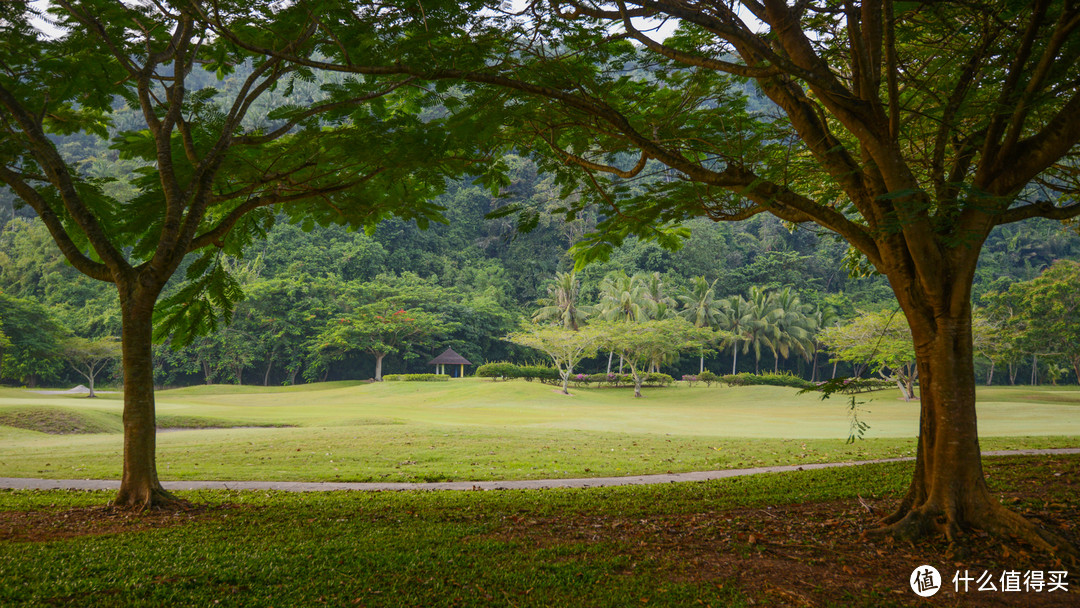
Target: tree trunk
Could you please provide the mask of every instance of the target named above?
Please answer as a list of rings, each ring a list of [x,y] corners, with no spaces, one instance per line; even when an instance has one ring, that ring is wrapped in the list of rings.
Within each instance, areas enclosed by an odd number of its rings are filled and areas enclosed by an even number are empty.
[[[1031,386],[1035,386],[1038,382],[1037,355],[1033,355],[1032,363]]]
[[[737,351],[738,347],[737,342],[733,346],[733,358],[732,375],[736,375],[737,363]]]
[[[156,467],[156,435],[152,348],[152,314],[158,291],[119,285],[122,317],[122,358],[124,385],[124,408],[123,412],[124,444],[123,472],[119,492],[113,504],[122,507],[147,508],[175,503],[176,499],[159,485]]]
[[[923,303],[904,299],[905,294],[897,292],[908,318],[922,314],[910,323],[915,345],[921,390],[921,416],[914,476],[906,494],[895,512],[881,522],[885,526],[878,531],[904,538],[917,538],[933,531],[941,532],[951,541],[957,541],[963,533],[976,529],[1005,537],[1019,537],[1041,549],[1075,554],[1075,550],[1065,540],[1039,528],[1021,516],[1005,508],[990,494],[983,475],[977,429],[970,298],[966,297],[960,311],[951,316],[931,309]]]
[[[89,391],[88,398],[96,398],[94,382],[95,373],[92,367],[89,367],[87,376],[89,385]]]
[[[641,390],[642,380],[641,374],[637,373],[632,370],[634,382],[634,398],[641,398],[642,396]]]
[[[993,377],[995,369],[995,364],[993,360],[990,360],[990,366],[988,372],[986,384],[989,387],[992,383]]]
[[[812,363],[812,369],[811,382],[817,382],[818,364],[818,354],[819,352],[817,348],[815,348]]]
[[[562,393],[568,395],[569,395],[568,388],[569,379],[572,373],[572,367],[568,366],[565,373],[560,372],[562,375]]]
[[[273,358],[271,357],[268,362],[264,376],[264,382],[263,386],[268,386],[269,377],[272,367],[273,362]]]
[[[609,351],[609,356],[607,364],[607,374],[610,374],[611,372],[613,355],[613,351]]]
[[[704,357],[703,353],[700,357],[700,359],[699,374],[704,372]]]
[[[386,353],[375,353],[375,375],[374,377],[375,381],[382,382],[382,363]]]
[[[1008,370],[1009,382],[1011,386],[1015,386],[1015,382],[1018,371],[1018,367],[1015,363],[1011,362],[1008,365]]]

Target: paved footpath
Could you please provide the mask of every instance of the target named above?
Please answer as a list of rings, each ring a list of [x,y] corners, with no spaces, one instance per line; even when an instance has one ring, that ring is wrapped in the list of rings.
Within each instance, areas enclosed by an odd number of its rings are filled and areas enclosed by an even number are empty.
[[[915,458],[908,457],[839,463],[811,463],[799,465],[775,466],[681,473],[631,476],[534,480],[481,481],[407,483],[353,482],[212,481],[184,481],[162,482],[163,487],[168,490],[228,489],[233,490],[271,490],[295,492],[334,491],[346,490],[365,491],[505,490],[520,489],[579,488],[658,484],[709,480],[777,472],[799,471],[880,463],[910,461]],[[66,489],[75,490],[106,490],[119,488],[120,480],[95,480],[14,478],[0,477],[0,488],[30,490]],[[982,456],[999,456],[1080,454],[1080,447],[1051,449],[985,451]]]

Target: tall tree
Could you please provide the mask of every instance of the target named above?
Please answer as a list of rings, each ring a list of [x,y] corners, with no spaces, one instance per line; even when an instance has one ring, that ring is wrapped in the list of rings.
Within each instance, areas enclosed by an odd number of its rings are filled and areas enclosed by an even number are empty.
[[[1066,358],[1080,382],[1080,312],[1080,262],[1061,260],[1056,262],[1039,276],[1029,281],[1013,284],[1010,289],[1019,299],[1025,320],[1020,323],[1026,330],[1022,338],[1025,343],[1042,345],[1041,354]]]
[[[95,380],[98,374],[110,363],[121,357],[121,346],[115,338],[104,338],[93,340],[75,337],[65,339],[61,343],[62,355],[68,362],[74,370],[87,379],[89,391],[88,398],[96,398],[95,387]]]
[[[542,351],[550,357],[559,373],[562,381],[562,393],[569,395],[568,386],[575,365],[583,359],[592,357],[596,355],[599,345],[606,337],[603,329],[593,326],[584,327],[576,330],[555,326],[531,326],[507,335],[504,339],[512,343]]]
[[[720,321],[723,309],[715,293],[715,285],[719,279],[714,280],[711,284],[702,276],[692,278],[690,293],[678,296],[683,308],[679,313],[682,317],[692,323],[697,327],[716,328]],[[699,372],[704,372],[704,352],[700,355]]]
[[[754,285],[749,291],[747,300],[749,317],[744,327],[744,354],[752,349],[755,357],[755,373],[760,373],[760,360],[763,348],[775,351],[779,340],[778,311],[773,298],[771,294],[760,287]]]
[[[288,104],[260,117],[254,109],[274,94],[286,97],[313,76],[310,69],[276,56],[252,54],[239,42],[270,45],[303,61],[323,54],[320,24],[345,14],[366,26],[361,39],[379,44],[352,44],[350,59],[378,67],[409,55],[411,48],[430,54],[429,36],[457,25],[432,23],[421,16],[373,7],[308,10],[307,3],[182,1],[170,4],[59,0],[50,4],[52,32],[35,27],[33,4],[5,8],[0,48],[0,181],[35,211],[70,264],[90,277],[116,285],[121,310],[124,386],[124,471],[115,504],[142,507],[173,501],[158,481],[155,457],[155,417],[151,336],[155,306],[164,287],[190,252],[200,256],[186,271],[191,283],[163,304],[164,332],[178,332],[175,344],[213,326],[214,308],[228,310],[240,293],[222,266],[222,253],[237,255],[273,223],[276,209],[294,222],[370,225],[391,214],[416,219],[421,226],[440,216],[429,198],[443,189],[448,173],[462,170],[475,157],[463,141],[482,137],[493,125],[465,120],[447,104],[439,116],[418,114],[443,101],[445,86],[415,87],[412,76],[347,77],[324,87],[307,103]],[[59,151],[56,138],[78,133],[111,140],[122,156],[141,164],[132,180],[135,196],[123,201]],[[110,113],[118,102],[139,110],[143,124],[118,132],[110,130]],[[226,79],[241,65],[248,71],[220,91],[196,84],[210,73]]]
[[[339,360],[353,350],[365,352],[375,357],[375,381],[382,381],[382,363],[386,355],[404,350],[406,354],[413,354],[411,350],[438,335],[445,334],[450,328],[439,316],[418,308],[408,310],[400,308],[393,301],[383,301],[364,306],[347,317],[331,320],[324,331],[315,339],[312,348],[324,354],[326,360]]]
[[[827,328],[821,332],[819,339],[825,347],[834,354],[835,360],[856,363],[856,376],[861,375],[861,371],[869,367],[884,378],[894,380],[905,401],[909,401],[915,397],[914,386],[919,370],[916,364],[916,354],[909,329],[895,313],[880,312],[876,313],[864,312],[849,323]]]
[[[737,374],[738,351],[740,346],[746,347],[748,329],[752,320],[750,303],[740,295],[734,295],[721,301],[723,316],[719,327],[729,333],[727,341],[732,347],[732,375]]]
[[[607,322],[595,325],[595,330],[603,334],[605,346],[619,353],[629,365],[635,386],[634,395],[638,398],[642,397],[641,387],[647,373],[646,366],[669,355],[689,350],[695,350],[705,347],[723,337],[711,329],[697,327],[680,317],[672,317],[664,320],[647,320],[635,323],[625,321]]]
[[[512,95],[527,118],[519,123],[522,135],[542,142],[536,150],[594,192],[581,200],[611,210],[582,243],[599,257],[630,235],[670,242],[679,238],[674,226],[689,215],[733,222],[768,212],[794,224],[814,223],[843,237],[863,261],[887,277],[912,331],[922,386],[919,441],[912,485],[879,531],[907,538],[938,531],[953,541],[975,527],[1001,536],[1019,536],[1043,549],[1077,555],[1075,547],[1002,506],[989,492],[982,471],[977,429],[971,326],[971,289],[980,247],[994,227],[1035,217],[1065,220],[1080,215],[1074,154],[1080,138],[1080,4],[1065,0],[896,3],[878,0],[829,3],[762,1],[691,3],[674,0],[536,0],[515,41],[536,44],[517,51],[519,61],[454,72],[411,66],[402,70],[431,77],[463,78],[505,87],[492,98]],[[670,167],[678,179],[661,181],[635,197],[622,180],[640,175],[653,159]],[[636,25],[641,17],[678,19],[680,30],[661,42]],[[751,79],[773,110],[753,113],[733,78]],[[635,79],[626,66],[653,66],[649,79]],[[641,54],[627,39],[648,50]]]
[[[788,286],[772,295],[775,306],[777,336],[771,348],[774,358],[774,373],[778,372],[780,355],[786,359],[792,354],[801,355],[806,361],[810,361],[814,350],[813,336],[817,330],[812,312],[812,306],[802,303],[798,294]]]
[[[580,283],[575,272],[557,272],[553,281],[547,288],[547,297],[537,301],[542,306],[533,316],[534,321],[554,320],[565,328],[576,331],[583,325],[588,315],[592,311],[592,307],[580,304]]]

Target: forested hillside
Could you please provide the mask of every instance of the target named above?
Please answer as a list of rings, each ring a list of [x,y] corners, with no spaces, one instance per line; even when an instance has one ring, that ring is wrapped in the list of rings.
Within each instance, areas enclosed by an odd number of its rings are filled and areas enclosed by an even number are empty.
[[[515,347],[500,339],[552,301],[559,289],[556,274],[570,272],[575,263],[569,249],[597,224],[595,214],[566,220],[562,190],[527,157],[503,156],[507,177],[497,196],[468,178],[452,181],[436,200],[448,222],[421,229],[415,221],[385,220],[370,235],[336,226],[295,225],[280,215],[267,234],[235,258],[220,252],[214,262],[235,279],[245,298],[232,310],[219,308],[219,318],[201,328],[209,335],[173,334],[169,325],[160,323],[156,362],[158,385],[224,382],[271,384],[373,377],[378,353],[384,351],[383,372],[425,372],[428,359],[449,346],[475,363],[500,360],[542,361],[540,354]],[[773,323],[774,334],[741,338],[705,355],[704,366],[717,372],[779,369],[809,378],[838,372],[814,336],[828,325],[841,325],[865,312],[897,310],[895,299],[883,276],[851,276],[859,264],[842,241],[807,227],[792,231],[777,218],[763,214],[739,223],[716,223],[704,218],[689,221],[690,237],[674,252],[652,242],[628,240],[606,260],[589,264],[574,276],[577,304],[595,316],[612,315],[602,304],[614,288],[653,307],[644,316],[680,313],[705,296],[717,306],[711,325],[731,325],[732,306],[764,318],[795,298],[807,335],[798,339],[782,335],[782,324]],[[6,190],[0,192],[0,382],[19,385],[87,383],[71,364],[88,356],[71,338],[91,339],[103,344],[120,335],[120,317],[113,286],[90,279],[66,264],[43,225]],[[974,290],[977,307],[996,304],[1000,323],[1002,295],[1014,283],[1032,280],[1058,259],[1076,259],[1080,253],[1080,236],[1054,221],[1035,221],[997,228],[984,248]],[[122,157],[103,140],[85,135],[55,137],[64,156],[121,201],[137,194],[131,179],[140,162]],[[364,323],[397,311],[431,315],[427,329],[391,345],[371,346],[359,338]],[[311,104],[319,99],[334,76],[320,76],[324,81],[295,81],[288,95],[274,94],[248,120],[265,120],[274,106]],[[512,204],[539,210],[533,230],[523,233],[511,216],[488,219],[487,214]],[[159,307],[164,310],[188,305],[183,272],[178,272]],[[138,127],[137,115],[118,103],[111,126],[114,133]],[[246,73],[241,69],[220,82],[200,71],[200,86],[230,91]],[[699,370],[698,356],[666,362],[665,370],[675,376]],[[1008,359],[1016,370],[1038,350],[1012,345]],[[768,102],[749,85],[744,85],[750,108],[764,109]],[[1066,379],[1064,364],[1043,356],[1052,377]],[[1015,371],[995,377],[998,382],[1029,380]],[[646,171],[644,180],[670,179],[664,170]],[[117,383],[116,368],[107,366],[99,379]],[[980,372],[990,372],[991,360],[983,355]],[[597,360],[582,367],[602,369],[607,361]],[[850,362],[842,362],[839,373],[852,373]]]
[[[543,214],[535,230],[521,235],[511,219],[485,219],[485,214],[516,199],[527,199],[553,209],[559,205],[558,192],[528,159],[508,157],[514,179],[499,198],[463,179],[438,200],[450,222],[420,230],[414,222],[385,221],[370,235],[337,227],[306,227],[280,222],[242,257],[225,259],[246,296],[212,336],[195,337],[190,345],[174,350],[165,338],[158,350],[159,384],[168,385],[213,382],[276,384],[332,379],[360,379],[374,376],[374,357],[359,347],[335,350],[325,345],[327,326],[371,305],[425,310],[440,317],[440,330],[386,357],[385,373],[429,371],[425,362],[449,346],[475,363],[497,360],[539,360],[538,353],[521,351],[499,339],[539,309],[557,272],[569,272],[574,265],[568,250],[590,227],[588,217],[567,223],[559,213]],[[717,224],[702,218],[689,223],[692,235],[680,250],[670,252],[651,242],[630,241],[614,252],[609,261],[591,264],[578,273],[581,305],[598,304],[605,277],[614,273],[659,275],[662,291],[674,303],[692,293],[695,276],[712,285],[716,299],[790,287],[805,304],[835,310],[838,322],[856,317],[859,311],[893,311],[896,304],[882,276],[852,278],[845,264],[846,244],[805,229],[791,232],[775,218],[759,216],[745,222]],[[87,383],[64,362],[62,345],[66,337],[101,338],[120,335],[114,288],[83,276],[64,261],[39,221],[13,209],[6,197],[0,243],[0,315],[9,345],[4,350],[3,381],[13,384]],[[997,229],[985,247],[975,292],[981,295],[1006,290],[1010,284],[1035,278],[1056,259],[1076,259],[1080,253],[1080,237],[1048,220]],[[705,366],[718,372],[731,370],[731,347],[706,357]],[[780,359],[779,368],[810,378],[809,362],[800,356]],[[687,356],[666,370],[674,375],[698,371],[697,357]],[[752,354],[738,362],[739,372],[756,369]],[[832,372],[824,353],[817,363]],[[591,367],[601,370],[607,361],[597,360]],[[765,355],[765,367],[772,369],[774,359]],[[1013,381],[1030,381],[1025,374]]]

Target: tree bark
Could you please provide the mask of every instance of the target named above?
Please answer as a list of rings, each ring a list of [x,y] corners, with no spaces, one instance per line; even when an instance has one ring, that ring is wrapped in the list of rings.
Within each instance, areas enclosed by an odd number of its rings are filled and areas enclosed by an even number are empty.
[[[375,375],[374,377],[375,381],[382,381],[382,363],[386,353],[375,353]]]
[[[266,370],[264,376],[264,382],[263,386],[268,386],[269,376],[272,368],[273,360],[271,357],[267,364]]]
[[[119,284],[122,318],[122,359],[124,383],[124,408],[123,412],[124,446],[123,471],[120,489],[113,503],[117,506],[142,509],[172,504],[178,501],[160,485],[156,468],[156,431],[152,349],[152,316],[158,290],[126,286]]]
[[[733,358],[732,375],[736,375],[737,361],[737,352],[738,346],[737,341],[733,346]]]
[[[902,538],[917,538],[936,531],[942,533],[952,542],[958,541],[964,533],[977,529],[1005,537],[1019,537],[1037,547],[1054,553],[1075,555],[1075,549],[1065,540],[1040,528],[1021,516],[1005,508],[991,495],[984,478],[977,429],[974,361],[973,357],[970,297],[956,314],[919,315],[929,310],[921,304],[897,294],[909,318],[915,345],[921,390],[921,415],[915,469],[911,485],[895,512],[881,522],[880,533],[889,533]]]

